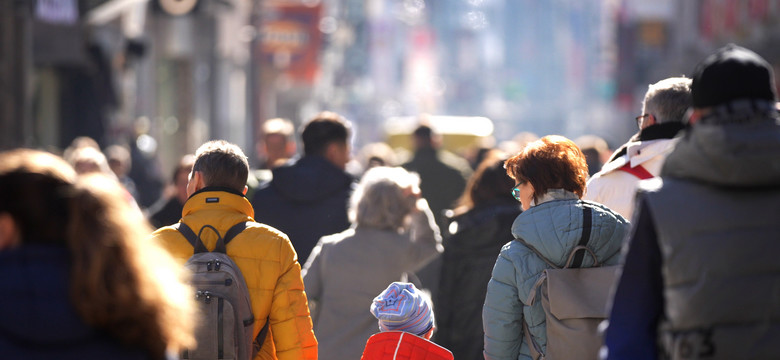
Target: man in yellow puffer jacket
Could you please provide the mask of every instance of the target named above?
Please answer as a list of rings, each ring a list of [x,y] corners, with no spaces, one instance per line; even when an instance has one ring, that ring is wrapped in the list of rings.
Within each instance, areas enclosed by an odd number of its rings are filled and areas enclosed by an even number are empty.
[[[269,226],[250,222],[246,229],[227,244],[226,251],[242,272],[250,292],[252,311],[255,318],[254,337],[258,335],[266,322],[270,320],[270,331],[255,359],[317,359],[317,341],[314,334],[297,255],[287,235]],[[222,234],[239,222],[253,221],[254,211],[250,203],[244,196],[249,168],[246,157],[238,146],[221,140],[206,142],[196,151],[196,158],[187,188],[189,198],[184,206],[181,221],[196,231],[207,224],[213,226]],[[174,226],[165,226],[156,231],[151,235],[183,264],[193,255],[194,248]],[[204,231],[201,238],[207,248],[213,251],[217,241],[217,235],[210,231]]]

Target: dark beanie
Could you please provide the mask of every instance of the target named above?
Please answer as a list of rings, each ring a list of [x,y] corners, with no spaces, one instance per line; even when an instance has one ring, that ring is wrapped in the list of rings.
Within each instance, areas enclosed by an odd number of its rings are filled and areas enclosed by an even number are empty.
[[[733,44],[729,44],[703,60],[695,69],[691,86],[693,106],[697,108],[711,107],[728,103],[740,99],[761,99],[775,102],[777,98],[773,72],[771,66],[759,55],[745,48]]]

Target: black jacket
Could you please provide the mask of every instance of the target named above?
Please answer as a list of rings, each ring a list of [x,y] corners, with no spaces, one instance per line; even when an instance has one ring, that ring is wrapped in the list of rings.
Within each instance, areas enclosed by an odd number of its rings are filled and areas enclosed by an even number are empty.
[[[256,191],[251,200],[257,222],[269,225],[283,232],[288,236],[296,251],[301,265],[304,265],[311,251],[317,243],[320,237],[341,232],[350,226],[347,215],[348,202],[354,181],[352,176],[332,164],[321,156],[304,156],[295,162],[274,169],[272,180]]]
[[[434,341],[452,351],[456,359],[482,359],[483,342],[482,309],[492,270],[502,246],[512,241],[511,226],[516,217],[521,213],[520,204],[511,199],[475,208],[459,216],[449,219],[449,224],[444,234],[444,250],[439,293],[434,306],[435,317],[438,329],[434,336]],[[456,230],[452,223],[457,223],[457,230],[453,233],[449,230]]]
[[[63,246],[49,245],[24,245],[14,249],[0,251],[0,305],[0,358],[8,359],[152,359],[145,351],[124,346],[104,333],[92,328],[84,323],[76,312],[70,301],[68,280],[70,267],[68,249]]]

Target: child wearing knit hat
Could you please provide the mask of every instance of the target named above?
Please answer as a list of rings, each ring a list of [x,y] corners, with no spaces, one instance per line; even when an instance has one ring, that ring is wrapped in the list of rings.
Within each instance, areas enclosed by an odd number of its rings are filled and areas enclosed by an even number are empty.
[[[435,325],[433,312],[429,299],[411,283],[394,282],[373,300],[370,311],[377,318],[380,332],[370,337],[367,342],[362,359],[367,360],[402,359],[450,360],[454,358],[450,351],[430,341],[431,336]]]

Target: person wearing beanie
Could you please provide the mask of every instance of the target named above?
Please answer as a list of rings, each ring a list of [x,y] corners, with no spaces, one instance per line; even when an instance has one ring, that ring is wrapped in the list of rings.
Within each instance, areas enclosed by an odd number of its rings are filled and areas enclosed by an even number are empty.
[[[776,254],[780,253],[780,224],[777,220],[780,215],[780,120],[776,106],[777,96],[772,67],[755,52],[735,45],[727,45],[703,60],[694,70],[691,87],[693,107],[688,112],[688,127],[662,167],[660,178],[641,183],[637,196],[633,228],[623,255],[625,265],[613,298],[602,357],[608,359],[656,359],[660,357],[675,359],[703,358],[712,359],[780,359],[780,301],[778,301],[780,264]]]
[[[367,342],[361,359],[367,360],[404,359],[448,360],[455,359],[450,351],[430,341],[435,326],[434,315],[428,297],[417,289],[414,284],[402,282],[394,282],[372,301],[370,311],[378,320],[378,325],[380,332],[370,337]]]

